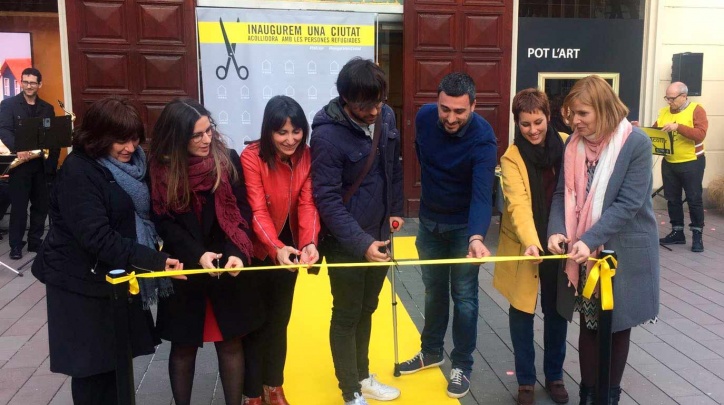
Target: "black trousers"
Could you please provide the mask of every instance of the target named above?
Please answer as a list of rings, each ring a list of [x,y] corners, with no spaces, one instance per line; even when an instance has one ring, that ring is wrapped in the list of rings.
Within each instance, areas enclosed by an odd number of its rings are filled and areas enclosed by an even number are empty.
[[[0,221],[5,215],[10,205],[9,181],[5,179],[0,179]]]
[[[686,194],[686,199],[689,210],[691,223],[689,225],[691,229],[701,231],[704,226],[703,189],[702,185],[706,162],[705,155],[700,155],[697,160],[680,163],[670,163],[664,160],[661,167],[664,192],[671,223],[673,230],[684,230],[684,217],[682,191]]]
[[[331,351],[337,379],[345,401],[354,400],[354,393],[361,390],[360,381],[369,377],[369,345],[371,333],[371,318],[378,305],[378,299],[389,267],[361,267],[346,269],[329,269],[330,282],[333,299],[332,317],[330,328],[330,337]],[[330,262],[356,262],[360,260],[345,255],[329,251],[323,251]]]
[[[117,405],[116,374],[115,370],[110,372],[104,373],[81,378],[72,377],[71,382],[71,388],[73,401],[74,405]]]
[[[9,242],[11,247],[22,247],[24,244],[23,240],[28,220],[28,206],[30,202],[30,223],[28,233],[28,243],[32,245],[38,245],[42,242],[49,204],[49,195],[43,158],[37,158],[24,163],[10,171],[9,186],[10,199],[12,208],[10,217],[9,232]]]
[[[261,328],[247,335],[243,339],[245,358],[244,395],[251,398],[255,398],[261,396],[263,392],[263,385],[274,387],[282,386],[284,381],[284,372],[287,350],[287,328],[291,315],[293,298],[298,272],[279,270],[273,271],[261,271],[257,274],[261,297],[265,309],[266,319]],[[257,265],[269,265],[271,262],[264,262]]]

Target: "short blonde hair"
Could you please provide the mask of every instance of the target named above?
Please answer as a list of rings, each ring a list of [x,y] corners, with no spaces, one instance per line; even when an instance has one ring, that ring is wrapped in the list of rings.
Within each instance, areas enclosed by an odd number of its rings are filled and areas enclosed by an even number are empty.
[[[610,84],[599,76],[595,75],[591,75],[579,80],[578,80],[564,100],[563,108],[567,115],[566,119],[571,123],[573,119],[572,103],[578,102],[592,107],[596,114],[596,133],[600,136],[607,136],[615,131],[620,122],[628,115],[629,109],[614,92]]]

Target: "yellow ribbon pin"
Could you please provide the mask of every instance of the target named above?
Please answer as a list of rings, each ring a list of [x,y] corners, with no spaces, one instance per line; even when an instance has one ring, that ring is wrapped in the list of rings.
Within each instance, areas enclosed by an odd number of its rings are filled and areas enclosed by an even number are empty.
[[[603,310],[612,310],[614,307],[614,302],[612,284],[612,278],[615,274],[617,265],[617,261],[611,254],[599,259],[590,258],[596,262],[590,271],[582,293],[583,297],[590,299],[600,278],[600,292],[602,307]],[[611,268],[608,258],[613,265]]]

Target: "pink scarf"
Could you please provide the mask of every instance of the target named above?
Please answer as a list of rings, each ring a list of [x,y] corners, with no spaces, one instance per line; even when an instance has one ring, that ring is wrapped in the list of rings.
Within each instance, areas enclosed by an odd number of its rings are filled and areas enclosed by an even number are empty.
[[[625,117],[619,124],[614,132],[594,141],[588,139],[575,132],[566,148],[564,156],[564,193],[565,221],[566,233],[570,241],[568,245],[568,254],[572,247],[581,237],[592,226],[601,218],[604,196],[618,156],[632,129],[631,124]],[[579,265],[574,261],[569,259],[566,264],[565,271],[572,286],[577,290],[579,279]],[[585,193],[588,182],[588,164],[597,164],[589,192]],[[591,256],[595,258],[603,246],[591,247]],[[588,275],[589,270],[587,265],[586,271]]]

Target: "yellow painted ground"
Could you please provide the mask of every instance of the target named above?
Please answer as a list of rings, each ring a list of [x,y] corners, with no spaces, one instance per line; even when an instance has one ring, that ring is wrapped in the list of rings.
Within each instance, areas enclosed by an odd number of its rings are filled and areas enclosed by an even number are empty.
[[[339,405],[343,403],[334,373],[329,343],[329,325],[332,302],[328,275],[324,271],[317,276],[301,273],[297,282],[292,316],[288,331],[289,337],[284,389],[291,405]],[[398,405],[411,404],[459,404],[458,400],[450,399],[446,394],[447,377],[437,367],[397,378],[393,376],[394,360],[391,295],[391,285],[387,279],[380,295],[379,307],[373,316],[373,327],[370,348],[370,371],[377,374],[377,378],[384,383],[393,385],[401,390],[401,396],[388,404]],[[398,297],[398,333],[400,362],[408,359],[419,351],[420,335]],[[406,238],[396,238],[395,251],[397,259],[407,259],[416,256],[414,249],[414,237]],[[383,402],[369,400],[370,404]]]

